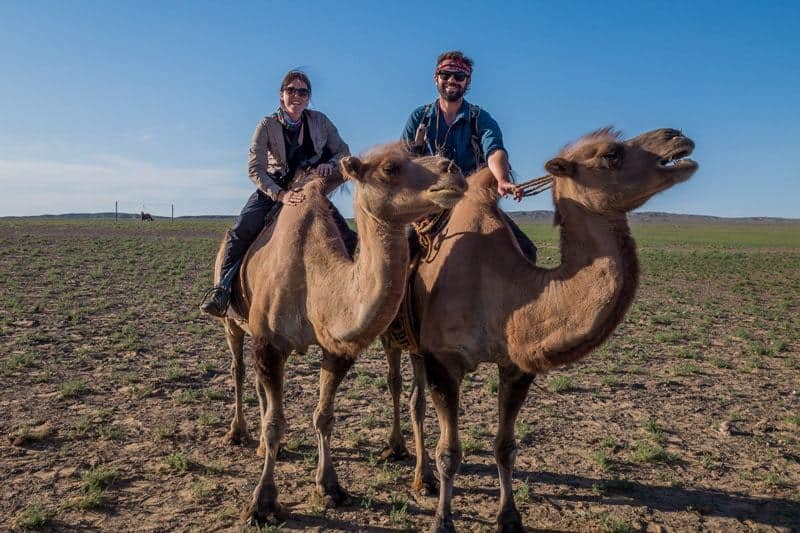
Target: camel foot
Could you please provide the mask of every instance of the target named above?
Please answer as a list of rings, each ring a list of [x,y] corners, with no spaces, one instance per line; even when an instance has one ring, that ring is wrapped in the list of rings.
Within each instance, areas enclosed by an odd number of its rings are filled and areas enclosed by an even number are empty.
[[[338,484],[327,487],[321,486],[317,486],[317,492],[321,497],[325,508],[331,508],[350,505],[352,502],[350,495]]]
[[[288,516],[287,510],[276,501],[272,501],[259,507],[255,502],[251,502],[241,515],[242,522],[246,525],[251,526],[260,527],[264,525],[279,525],[284,522]]]
[[[379,460],[383,462],[388,461],[400,461],[405,459],[409,457],[410,455],[407,449],[404,444],[400,446],[387,445],[381,452],[379,456]]]
[[[251,441],[249,433],[246,429],[242,430],[241,428],[234,429],[232,428],[225,434],[223,438],[223,442],[230,445],[248,445]]]
[[[430,531],[433,533],[455,533],[456,529],[455,528],[451,516],[443,517],[437,514],[434,521]]]
[[[497,518],[497,526],[496,531],[499,533],[523,533],[526,531],[522,523],[521,516],[516,507],[502,512]]]
[[[417,493],[426,496],[437,496],[439,493],[439,485],[438,481],[432,473],[431,474],[420,476],[415,476],[412,486],[413,490]]]
[[[264,441],[260,441],[260,443],[256,451],[257,456],[261,458],[265,458],[266,456],[266,451],[267,447]]]

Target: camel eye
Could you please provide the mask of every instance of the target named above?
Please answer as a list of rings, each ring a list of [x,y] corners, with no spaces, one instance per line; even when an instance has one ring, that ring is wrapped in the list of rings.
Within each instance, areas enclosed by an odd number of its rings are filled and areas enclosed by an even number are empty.
[[[391,161],[393,162],[386,162],[382,167],[383,172],[388,175],[392,175],[397,173],[400,169],[400,165],[398,163]]]
[[[622,153],[618,150],[612,150],[601,155],[601,158],[610,166],[618,166],[622,159]]]

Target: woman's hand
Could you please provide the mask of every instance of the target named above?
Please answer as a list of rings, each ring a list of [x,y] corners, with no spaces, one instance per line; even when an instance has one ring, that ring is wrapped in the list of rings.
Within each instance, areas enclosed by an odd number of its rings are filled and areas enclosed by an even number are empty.
[[[305,200],[305,195],[301,188],[296,189],[281,191],[278,196],[277,200],[285,205],[297,205],[301,203]]]
[[[319,175],[323,177],[327,177],[331,175],[334,169],[334,166],[328,163],[317,165],[316,170]]]

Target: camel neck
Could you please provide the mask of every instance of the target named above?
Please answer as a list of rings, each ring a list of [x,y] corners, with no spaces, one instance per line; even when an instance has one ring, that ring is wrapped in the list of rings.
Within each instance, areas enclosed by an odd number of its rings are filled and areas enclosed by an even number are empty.
[[[592,213],[570,200],[561,200],[556,203],[561,222],[561,265],[551,270],[535,268],[529,272],[526,284],[535,290],[534,299],[529,301],[511,314],[508,326],[519,332],[513,347],[509,346],[510,355],[520,367],[530,372],[537,372],[575,361],[602,343],[622,320],[633,298],[638,282],[638,263],[634,243],[624,214],[612,217]]]
[[[359,241],[358,251],[352,265],[352,272],[346,284],[341,289],[346,295],[347,306],[343,306],[342,314],[334,336],[348,342],[357,342],[362,339],[369,342],[387,328],[398,308],[403,294],[409,260],[409,252],[404,226],[391,224],[370,212],[357,198],[354,211]]]

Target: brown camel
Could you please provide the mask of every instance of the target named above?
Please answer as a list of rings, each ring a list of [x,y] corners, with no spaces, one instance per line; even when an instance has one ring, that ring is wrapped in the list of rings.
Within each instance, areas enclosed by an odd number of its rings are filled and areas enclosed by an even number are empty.
[[[610,128],[591,133],[566,148],[544,167],[553,177],[553,198],[556,210],[555,222],[561,226],[561,265],[552,269],[539,268],[525,258],[500,214],[492,174],[486,169],[468,178],[469,189],[434,242],[432,254],[422,261],[414,277],[410,298],[419,325],[419,351],[411,356],[416,381],[410,404],[417,458],[414,488],[435,485],[424,448],[422,425],[425,409],[424,388],[428,380],[441,431],[435,455],[440,483],[434,530],[452,531],[451,504],[454,478],[463,457],[458,432],[459,392],[463,376],[485,361],[499,365],[499,424],[494,446],[501,486],[498,531],[523,531],[521,520],[512,496],[512,471],[517,450],[514,434],[515,420],[535,375],[576,361],[604,342],[623,318],[632,301],[639,280],[635,244],[628,227],[626,213],[644,204],[651,196],[689,178],[699,166],[686,158],[695,147],[692,141],[673,129],[654,130],[624,142]],[[399,427],[400,349],[384,337],[390,368],[390,382],[395,408],[395,420],[388,450],[400,454],[406,449]]]
[[[233,360],[237,406],[232,430],[247,434],[241,411],[241,393],[243,370],[242,345],[245,332],[251,334],[261,410],[262,439],[266,449],[263,472],[243,519],[261,523],[281,516],[274,476],[278,448],[286,425],[282,402],[285,359],[292,350],[305,351],[311,343],[322,347],[319,402],[313,416],[319,449],[316,488],[328,503],[339,504],[348,497],[340,485],[331,460],[330,437],[334,422],[333,405],[336,390],[358,354],[384,330],[395,315],[403,295],[409,260],[405,227],[414,220],[455,205],[467,187],[459,169],[441,157],[412,158],[397,143],[377,150],[362,160],[351,156],[341,161],[341,172],[355,183],[354,210],[358,234],[358,251],[351,255],[334,220],[331,206],[323,192],[324,183],[317,179],[304,186],[306,200],[298,206],[285,206],[274,224],[262,232],[244,259],[237,288],[237,305],[223,321]],[[217,277],[222,253],[217,258]]]

